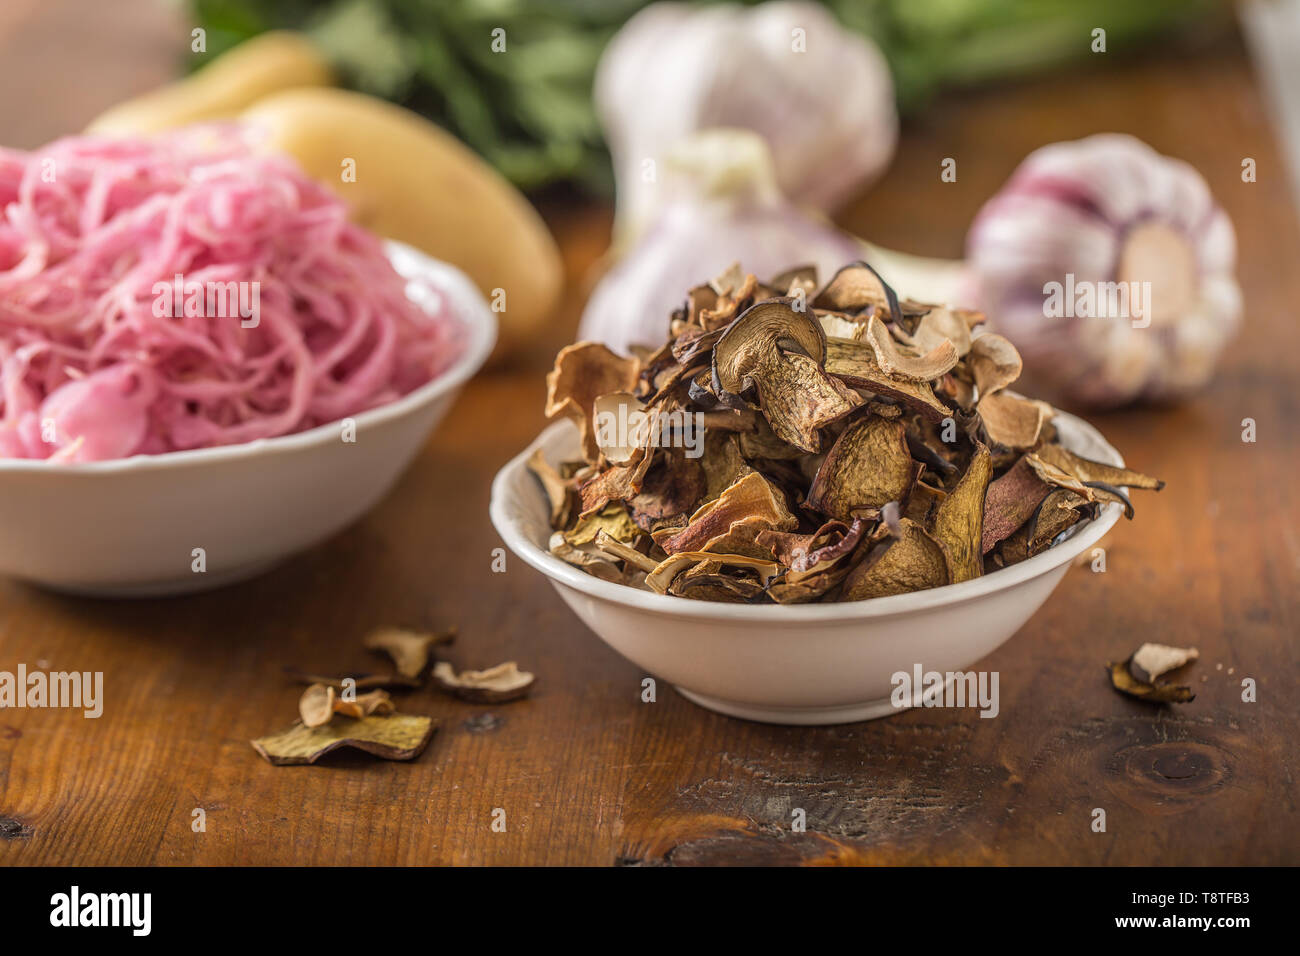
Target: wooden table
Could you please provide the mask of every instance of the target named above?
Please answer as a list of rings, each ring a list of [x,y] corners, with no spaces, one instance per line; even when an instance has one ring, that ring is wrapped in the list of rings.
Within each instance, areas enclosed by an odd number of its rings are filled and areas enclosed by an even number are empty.
[[[656,704],[640,703],[641,672],[583,629],[542,577],[514,558],[500,575],[489,568],[499,541],[486,516],[492,475],[542,428],[543,375],[553,351],[572,336],[590,270],[608,241],[608,209],[553,200],[545,208],[565,251],[571,292],[548,337],[526,361],[475,380],[393,493],[358,526],[257,580],[203,596],[117,603],[60,597],[15,583],[0,583],[0,666],[104,671],[107,703],[98,721],[65,711],[0,710],[0,864],[650,864],[848,862],[881,863],[1293,863],[1300,859],[1296,745],[1297,613],[1300,549],[1296,304],[1300,299],[1300,235],[1284,172],[1242,48],[1232,39],[1196,54],[1154,52],[1071,74],[946,99],[908,127],[889,176],[841,217],[849,229],[905,251],[958,255],[969,218],[1029,149],[1107,129],[1129,131],[1201,168],[1237,226],[1248,329],[1231,349],[1212,393],[1180,407],[1100,416],[1095,421],[1135,466],[1169,479],[1164,493],[1140,497],[1138,518],[1109,535],[1106,574],[1074,568],[1049,604],[980,667],[1001,672],[1001,717],[988,721],[967,710],[916,710],[866,724],[788,729],[714,716],[662,686]],[[248,741],[290,722],[299,690],[280,675],[282,664],[332,671],[376,666],[358,642],[372,626],[460,626],[450,657],[459,667],[516,659],[540,676],[533,698],[488,709],[417,690],[403,706],[443,721],[428,751],[409,765],[340,754],[315,767],[270,767]],[[0,66],[10,92],[19,68],[52,77],[54,40],[83,49],[77,85],[28,83],[28,99],[5,96],[4,139],[23,146],[77,127],[100,106],[169,70],[167,56],[129,56],[119,44],[143,22],[17,0],[0,23]],[[1110,690],[1101,665],[1148,639],[1200,647],[1194,704],[1158,711]],[[958,183],[940,183],[939,162],[958,158]],[[1257,159],[1258,183],[1240,182],[1242,157]],[[1258,703],[1241,702],[1242,677],[1258,681]],[[1258,422],[1258,442],[1240,441],[1244,417]],[[1107,832],[1091,832],[1093,808],[1107,809]],[[792,809],[806,810],[807,833],[791,833]],[[161,52],[173,38],[155,26],[148,42]],[[493,809],[506,810],[506,832],[492,831]],[[191,829],[196,807],[206,811],[206,832]]]

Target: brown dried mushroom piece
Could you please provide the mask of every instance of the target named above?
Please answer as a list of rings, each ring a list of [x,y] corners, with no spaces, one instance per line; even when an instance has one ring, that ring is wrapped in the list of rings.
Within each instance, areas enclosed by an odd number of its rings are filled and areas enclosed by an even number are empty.
[[[947,374],[960,361],[957,349],[951,341],[945,339],[923,355],[917,354],[909,347],[900,345],[878,317],[872,315],[867,324],[866,341],[874,350],[878,366],[887,374],[912,381],[926,383]]]
[[[1165,482],[1132,470],[1084,458],[1074,454],[1059,444],[1048,444],[1035,451],[1038,458],[1084,482],[1101,482],[1112,486],[1145,489],[1159,491],[1165,486]]]
[[[860,515],[875,516],[881,506],[891,501],[905,501],[919,473],[919,467],[910,456],[902,423],[876,417],[858,419],[840,435],[819,468],[808,492],[808,505],[828,516],[848,523]]]
[[[888,373],[880,368],[873,349],[865,343],[830,338],[827,344],[826,372],[855,389],[867,390],[897,400],[934,422],[939,422],[952,415],[952,411],[937,398],[931,384],[918,382]]]
[[[1112,686],[1125,695],[1153,703],[1186,703],[1195,699],[1195,695],[1190,686],[1159,682],[1154,679],[1159,675],[1151,675],[1148,679],[1137,675],[1145,673],[1142,665],[1135,665],[1138,654],[1145,652],[1144,662],[1146,666],[1155,667],[1161,674],[1176,669],[1195,659],[1198,655],[1195,649],[1183,649],[1166,647],[1161,645],[1144,645],[1125,662],[1108,662],[1107,667]],[[1179,658],[1182,662],[1171,666],[1164,666]],[[1175,657],[1167,652],[1175,652]]]
[[[325,754],[340,748],[354,748],[388,760],[411,760],[420,754],[427,745],[438,725],[431,717],[393,713],[388,716],[373,715],[356,720],[333,722],[317,727],[307,727],[299,721],[279,733],[253,740],[251,745],[270,763],[277,765],[313,764]]]
[[[561,415],[573,420],[579,427],[584,456],[588,462],[595,462],[599,455],[593,423],[593,404],[598,397],[615,392],[629,392],[636,388],[640,363],[635,359],[619,357],[601,343],[581,342],[564,348],[557,356],[554,368],[547,376],[547,398],[545,414],[549,420]]]
[[[538,448],[530,456],[526,463],[529,470],[539,481],[547,497],[550,507],[550,520],[553,527],[567,524],[569,515],[575,496],[568,483],[554,467],[549,464],[542,449]]]
[[[984,333],[972,341],[967,359],[980,398],[997,393],[1018,379],[1023,369],[1022,358],[1010,341],[995,333]]]
[[[691,516],[685,528],[671,535],[658,537],[657,543],[669,555],[681,552],[706,552],[743,554],[760,559],[771,556],[755,546],[755,539],[760,532],[769,530],[786,531],[797,527],[798,521],[787,507],[782,492],[759,472],[750,472],[725,490],[718,498],[703,505]]]
[[[393,661],[399,674],[408,678],[420,678],[427,666],[431,649],[435,646],[449,643],[455,638],[456,628],[436,633],[425,633],[396,628],[384,628],[372,632],[365,637],[362,645],[370,650],[386,653]]]
[[[988,437],[993,443],[1014,450],[1024,450],[1034,448],[1041,438],[1044,427],[1054,413],[1051,406],[1042,401],[1026,399],[1003,392],[997,392],[980,398],[976,409]]]
[[[856,314],[869,309],[896,323],[902,314],[897,296],[892,288],[886,284],[876,271],[867,263],[859,261],[842,268],[835,274],[814,300],[814,304],[817,308]]]
[[[462,699],[475,703],[501,703],[516,700],[528,695],[535,681],[534,675],[520,670],[515,662],[509,661],[481,671],[466,670],[458,674],[448,662],[440,662],[434,667],[433,676],[435,684],[443,690]]]
[[[843,585],[843,600],[862,600],[934,588],[950,583],[947,561],[942,548],[923,528],[906,518],[901,518],[901,536],[878,545],[848,576]]]
[[[861,398],[825,373],[826,339],[819,323],[806,312],[795,311],[789,300],[773,299],[755,304],[734,320],[713,350],[713,381],[715,391],[743,397],[756,392],[758,406],[777,437],[809,453],[820,450],[820,429],[843,417],[862,404]]]
[[[992,473],[991,457],[986,447],[980,443],[965,472],[951,493],[940,504],[934,519],[933,535],[943,549],[949,567],[951,583],[956,583],[980,576],[983,568],[982,553],[985,501]]]
[[[703,552],[680,552],[669,556],[663,561],[647,576],[646,583],[649,588],[662,594],[667,593],[677,576],[702,563],[716,563],[722,567],[752,571],[764,587],[781,573],[781,567],[777,563],[738,555]]]

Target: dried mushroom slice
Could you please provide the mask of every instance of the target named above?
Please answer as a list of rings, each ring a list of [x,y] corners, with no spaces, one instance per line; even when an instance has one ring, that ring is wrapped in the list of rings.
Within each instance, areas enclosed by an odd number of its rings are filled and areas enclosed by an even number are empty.
[[[845,340],[861,342],[865,340],[867,333],[867,324],[842,313],[819,310],[815,310],[816,317],[828,339],[836,338]]]
[[[645,477],[654,461],[657,449],[637,449],[628,463],[609,467],[579,486],[579,495],[581,506],[580,518],[599,512],[612,502],[626,501],[636,496],[641,490]]]
[[[714,500],[736,481],[753,472],[742,453],[741,436],[713,431],[706,432],[704,456],[699,460],[706,477],[706,489],[701,504]]]
[[[591,545],[577,546],[571,545],[565,540],[564,533],[558,531],[553,533],[548,543],[548,550],[555,557],[600,579],[616,583],[622,583],[623,575],[615,564]]]
[[[653,570],[659,563],[638,551],[635,547],[611,537],[603,531],[599,531],[593,544],[596,549],[609,556],[611,560],[621,560],[632,567],[647,573]]]
[[[602,531],[621,541],[635,541],[641,532],[624,506],[618,503],[610,503],[598,513],[581,517],[572,529],[564,533],[564,539],[570,546],[581,547],[594,541],[598,533]]]
[[[389,694],[385,690],[378,689],[368,693],[362,694],[350,699],[340,698],[335,700],[333,706],[334,712],[355,719],[360,719],[373,714],[384,715],[395,713],[395,707]]]
[[[670,555],[681,552],[730,552],[736,547],[752,552],[757,533],[766,530],[788,531],[797,526],[799,520],[788,510],[783,493],[760,473],[752,471],[727,488],[718,498],[703,505],[692,515],[686,527],[673,535],[657,539],[659,546]],[[750,556],[762,556],[762,551]]]
[[[1129,696],[1150,702],[1167,703],[1181,703],[1193,701],[1195,696],[1190,687],[1157,681],[1160,676],[1182,667],[1198,658],[1199,654],[1196,648],[1179,648],[1155,644],[1143,644],[1126,662],[1108,662],[1107,667],[1111,681],[1115,689]]]
[[[1128,666],[1134,677],[1149,684],[1165,674],[1178,669],[1199,658],[1199,651],[1195,647],[1183,648],[1153,643],[1144,643],[1129,659]]]
[[[898,299],[894,291],[869,264],[860,261],[841,268],[813,300],[816,308],[855,314],[870,310],[892,321],[900,321],[902,314]]]
[[[384,652],[393,660],[399,674],[408,678],[417,678],[421,676],[428,662],[430,651],[434,646],[449,643],[453,640],[456,632],[454,628],[444,632],[424,633],[395,628],[383,628],[372,632],[365,637],[362,645],[370,650]]]
[[[333,716],[336,697],[334,688],[326,684],[313,684],[306,689],[300,697],[298,707],[300,718],[304,726],[311,728],[326,725]]]
[[[528,470],[537,478],[547,497],[550,507],[550,520],[552,527],[567,525],[574,498],[570,485],[546,459],[542,448],[537,448],[526,462]]]
[[[657,417],[647,414],[647,407],[629,391],[617,391],[598,396],[593,402],[593,426],[597,448],[607,461],[617,464],[626,464],[638,449],[643,449],[655,441]]]
[[[922,353],[930,352],[946,340],[952,344],[960,358],[966,356],[972,345],[972,325],[969,319],[970,311],[930,305],[910,333],[899,325],[893,332],[899,340]]]
[[[819,430],[848,414],[862,402],[857,395],[826,375],[822,368],[826,353],[826,340],[819,323],[807,314],[791,307],[789,300],[771,299],[753,305],[732,323],[713,350],[713,390],[739,396],[757,393],[758,407],[779,438],[812,454],[820,448]]]
[[[905,500],[918,475],[919,465],[911,459],[902,423],[872,416],[857,420],[840,435],[819,468],[808,492],[808,505],[828,516],[848,523],[860,515],[872,516],[887,502]]]
[[[778,560],[796,574],[803,574],[823,569],[852,553],[866,530],[865,522],[855,518],[851,525],[835,520],[827,522],[814,532],[805,534],[773,531],[762,532],[758,537],[758,543],[772,552]]]
[[[1055,488],[1045,497],[1032,517],[1014,534],[1000,544],[1000,553],[1006,563],[1017,563],[1042,552],[1052,546],[1058,537],[1091,513],[1094,505],[1069,489]]]
[[[982,546],[985,500],[992,473],[991,459],[987,448],[980,443],[972,457],[969,465],[954,489],[939,505],[933,527],[933,536],[943,548],[948,560],[951,582],[956,583],[981,576],[983,567]]]
[[[1100,482],[1112,486],[1145,489],[1159,491],[1165,486],[1165,482],[1129,469],[1087,459],[1074,454],[1059,444],[1048,444],[1037,450],[1036,454],[1039,458],[1083,482]]]
[[[386,716],[374,715],[355,720],[331,722],[317,727],[308,727],[297,721],[284,731],[251,741],[252,746],[273,765],[291,765],[312,764],[326,754],[340,748],[354,748],[385,759],[402,761],[414,759],[426,747],[436,728],[436,722],[430,717],[400,714]]]
[[[1029,520],[1053,488],[1040,479],[1028,462],[1023,457],[1004,474],[990,483],[986,496],[981,551],[986,554],[997,544],[1014,533]]]
[[[995,333],[984,333],[973,340],[966,362],[978,391],[980,398],[997,393],[1018,379],[1023,369],[1023,362],[1019,353],[1009,340]]]
[[[600,455],[593,425],[593,404],[598,397],[616,392],[632,392],[636,387],[640,369],[637,359],[620,357],[599,343],[582,342],[564,348],[558,353],[554,367],[547,377],[547,399],[545,414],[549,420],[561,415],[573,420],[579,427],[584,456],[588,462],[595,462]]]
[[[914,354],[909,347],[900,346],[883,322],[876,316],[872,316],[867,323],[866,341],[873,349],[877,363],[884,372],[892,376],[916,382],[928,382],[947,374],[959,362],[959,356],[956,348],[951,341],[945,339],[923,355]]]
[[[714,563],[726,568],[743,569],[754,573],[761,584],[765,587],[782,572],[781,566],[774,562],[739,555],[703,552],[679,552],[666,558],[647,576],[645,584],[651,589],[661,594],[667,594],[675,579],[697,565],[707,562]]]
[[[990,395],[981,396],[976,407],[986,434],[991,441],[1008,449],[1023,450],[1033,448],[1039,443],[1044,427],[1054,412],[1051,406],[1042,401],[1026,399],[1003,392],[997,392]]]
[[[724,603],[751,603],[765,597],[765,589],[754,574],[744,571],[729,573],[727,566],[720,561],[710,560],[695,565],[677,576],[669,587],[668,593],[680,597]]]
[[[930,385],[893,375],[880,368],[873,349],[865,343],[831,338],[827,344],[825,369],[828,374],[854,388],[873,392],[896,400],[934,422],[939,422],[952,415],[951,410],[936,397]]]
[[[707,477],[699,460],[688,457],[682,448],[670,447],[660,450],[638,493],[628,501],[632,520],[642,531],[649,531],[666,521],[691,514],[704,496],[707,488]],[[630,540],[624,536],[617,536],[624,540]]]
[[[906,518],[901,518],[901,536],[878,545],[850,572],[843,584],[841,600],[850,601],[862,600],[928,589],[949,584],[948,564],[942,548],[923,528]]]
[[[509,661],[481,671],[469,670],[457,674],[452,666],[445,661],[437,663],[433,672],[434,683],[441,689],[457,697],[475,703],[491,704],[512,701],[527,696],[535,682],[534,674],[520,670],[515,662]]]

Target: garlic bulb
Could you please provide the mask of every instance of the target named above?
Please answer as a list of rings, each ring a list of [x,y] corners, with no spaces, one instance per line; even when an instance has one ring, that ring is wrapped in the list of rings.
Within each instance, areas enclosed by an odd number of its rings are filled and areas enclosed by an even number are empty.
[[[749,128],[763,137],[772,151],[777,183],[784,194],[796,202],[827,211],[836,207],[884,170],[896,145],[898,123],[891,77],[883,56],[870,40],[845,30],[821,5],[805,2],[770,2],[751,7],[728,4],[704,7],[661,1],[634,15],[606,48],[596,74],[595,99],[614,162],[617,184],[616,236],[623,242],[637,235],[660,197],[655,167],[667,150],[694,131],[716,127]]]
[[[982,208],[967,237],[967,261],[977,305],[989,315],[990,326],[1013,341],[1041,382],[1078,404],[1107,407],[1141,399],[1163,400],[1181,397],[1207,383],[1218,355],[1239,327],[1242,299],[1234,276],[1235,234],[1227,216],[1214,201],[1203,178],[1189,164],[1160,155],[1137,139],[1120,134],[1104,134],[1038,149],[1024,160],[1005,187]]]
[[[765,278],[787,269],[793,263],[817,265],[819,275],[832,275],[839,266],[862,256],[862,247],[856,240],[810,212],[806,212],[782,196],[775,182],[770,154],[761,138],[745,130],[708,130],[690,137],[665,156],[665,198],[651,224],[625,255],[595,286],[582,317],[577,339],[600,342],[626,355],[631,345],[657,346],[662,343],[671,312],[683,304],[681,292],[725,271],[734,261],[743,262],[746,270]]]

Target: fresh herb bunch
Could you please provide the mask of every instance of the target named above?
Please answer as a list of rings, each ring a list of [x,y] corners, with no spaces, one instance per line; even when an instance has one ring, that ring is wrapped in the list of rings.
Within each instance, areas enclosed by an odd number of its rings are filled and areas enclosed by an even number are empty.
[[[276,28],[303,29],[330,55],[349,86],[417,110],[450,129],[523,189],[563,179],[606,190],[611,182],[608,159],[591,98],[595,68],[607,41],[646,0],[189,0],[199,23],[207,30],[207,53],[213,57],[256,33]],[[1225,6],[1222,0],[841,0],[825,1],[845,25],[873,37],[889,60],[902,108],[915,109],[936,89],[1040,69],[1089,55],[1092,29],[1106,27],[1108,50],[1116,50]],[[492,50],[493,30],[504,29],[505,53]]]

